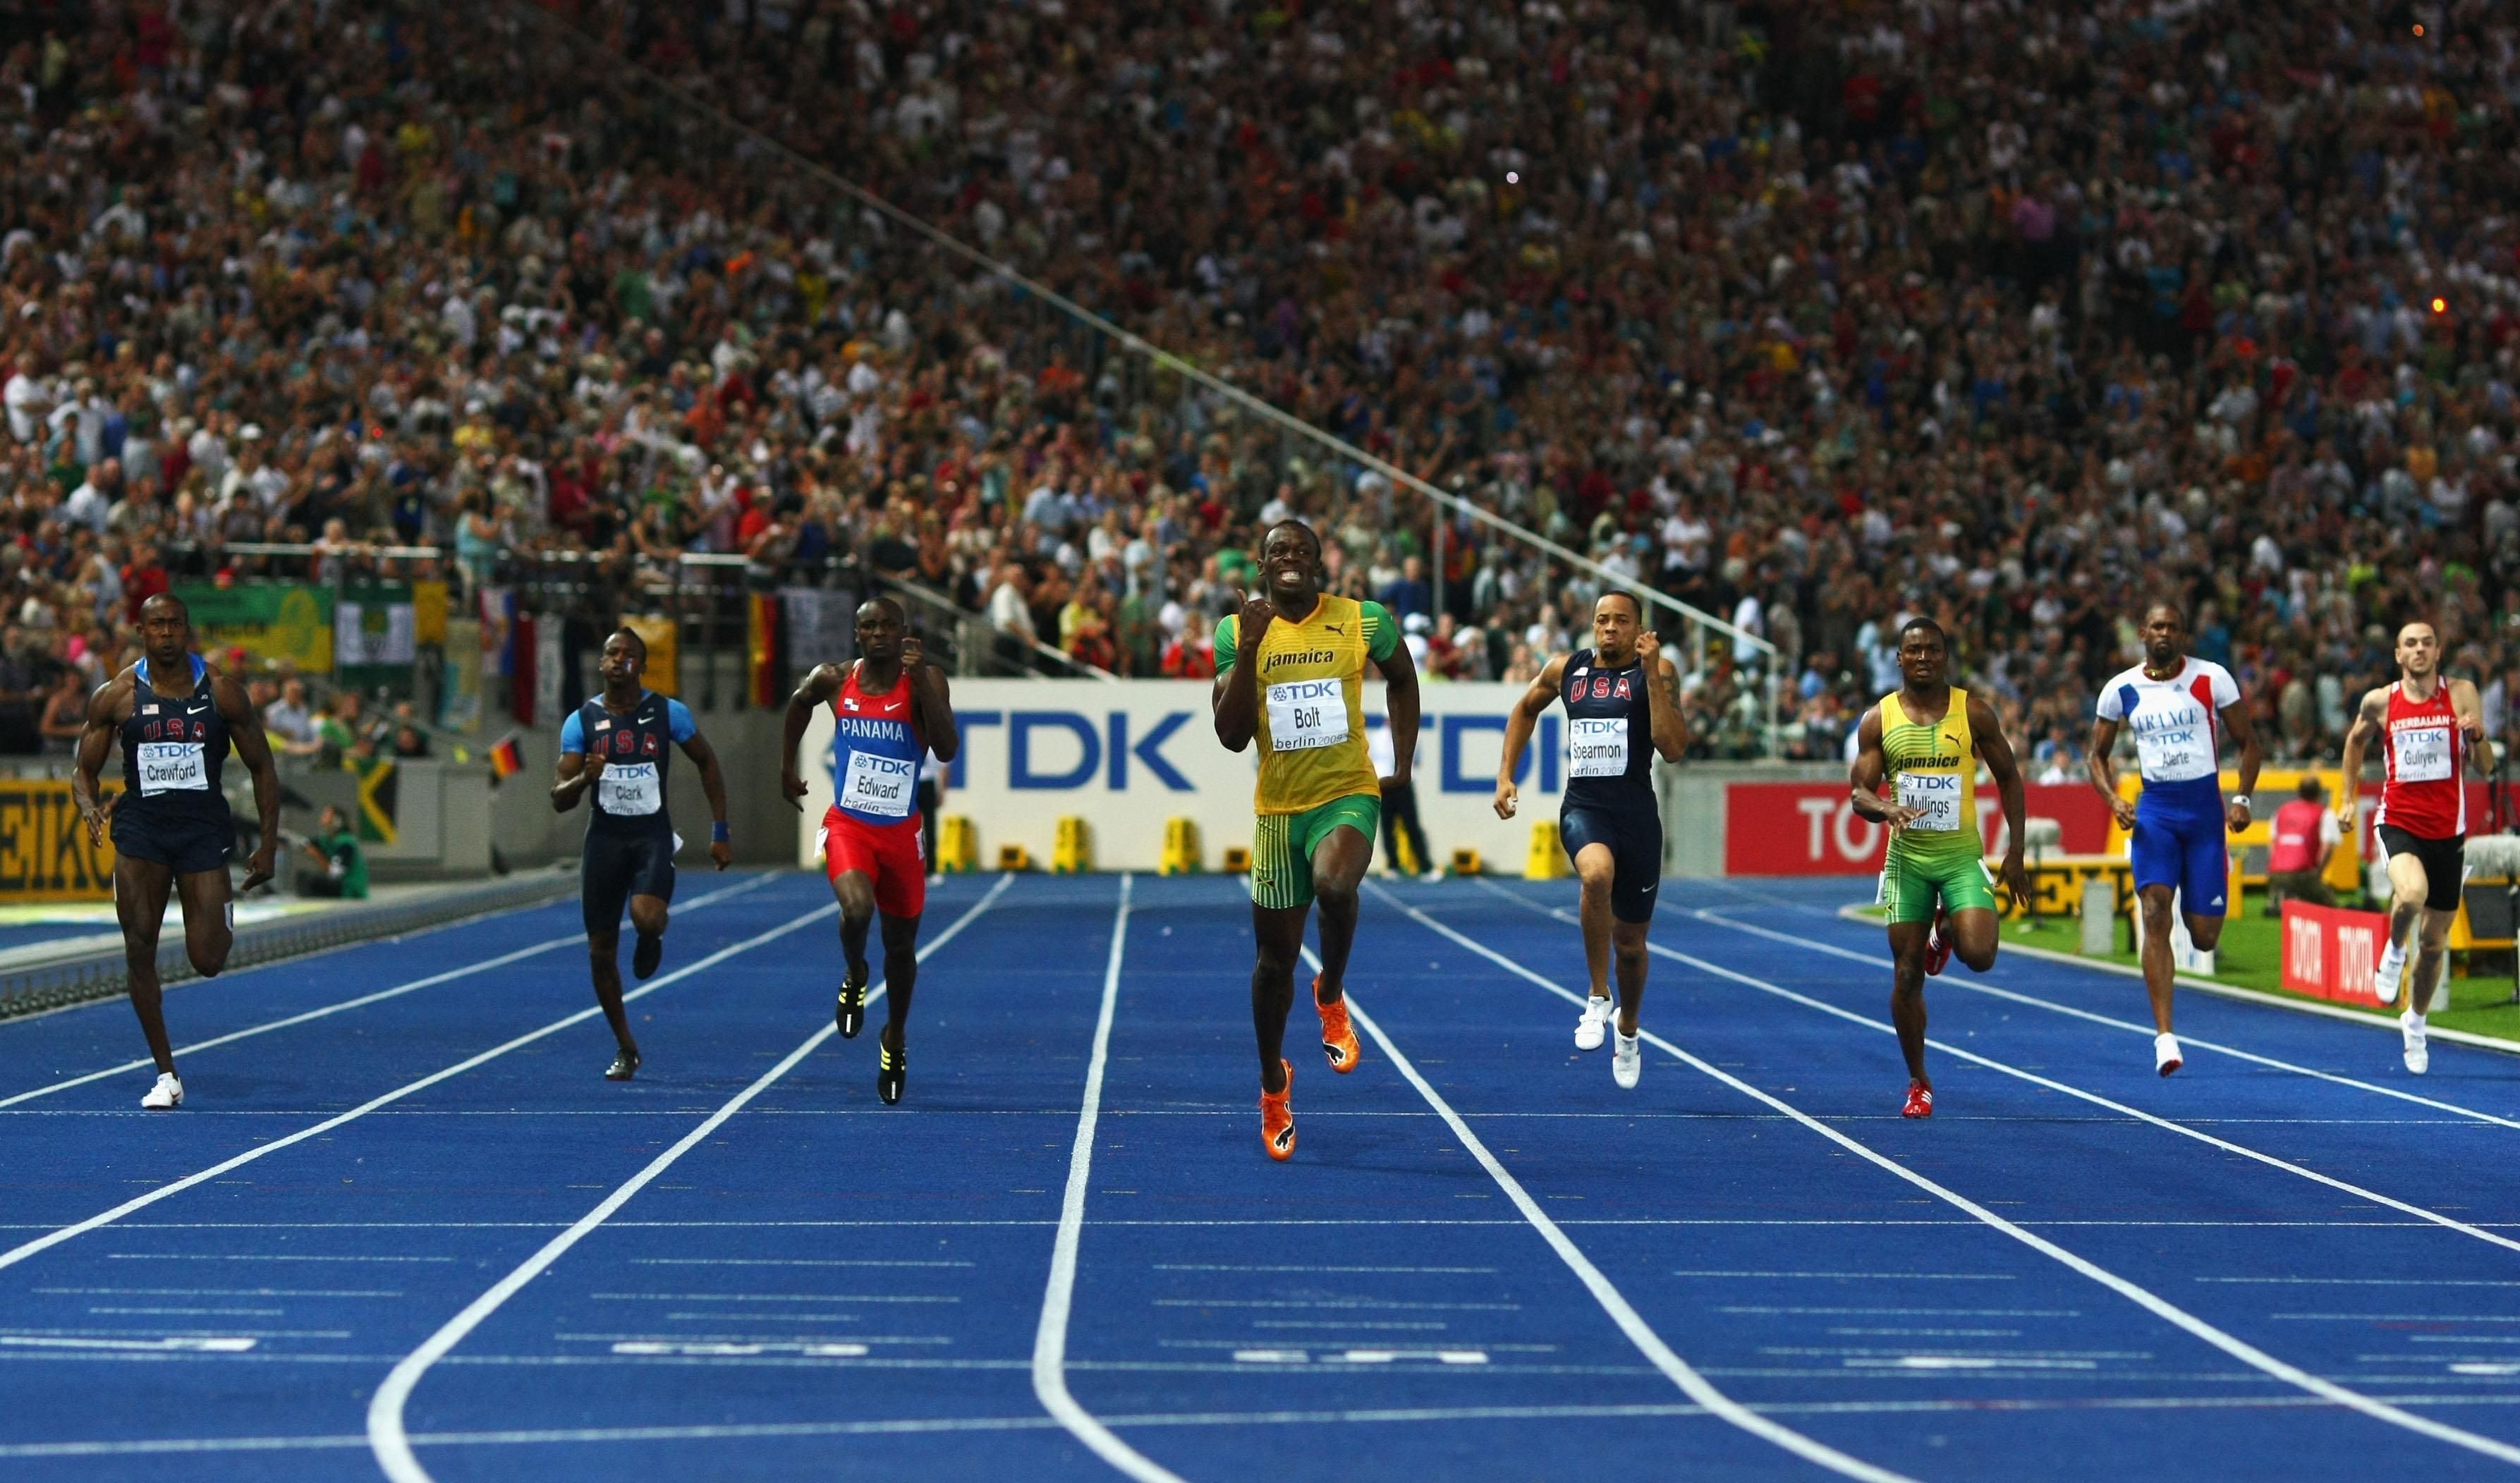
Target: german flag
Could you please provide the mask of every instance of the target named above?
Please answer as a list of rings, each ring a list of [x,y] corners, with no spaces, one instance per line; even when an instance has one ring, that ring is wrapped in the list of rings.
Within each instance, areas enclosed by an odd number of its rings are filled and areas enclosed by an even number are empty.
[[[501,741],[490,748],[487,755],[493,772],[494,782],[503,782],[522,769],[521,752],[514,736]]]

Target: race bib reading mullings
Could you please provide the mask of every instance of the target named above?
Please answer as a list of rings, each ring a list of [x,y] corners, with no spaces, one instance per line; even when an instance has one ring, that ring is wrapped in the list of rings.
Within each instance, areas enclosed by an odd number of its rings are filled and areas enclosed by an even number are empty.
[[[608,764],[598,780],[598,802],[606,813],[618,816],[652,816],[662,808],[661,782],[656,764],[650,762]]]
[[[1266,696],[1272,750],[1279,751],[1314,749],[1346,742],[1350,735],[1342,681],[1332,678],[1282,682],[1268,686]]]
[[[1901,773],[1898,778],[1898,798],[1901,805],[1924,810],[1908,828],[1912,831],[1952,832],[1960,831],[1961,777],[1955,773]]]
[[[2452,776],[2451,756],[2451,729],[2446,726],[2412,728],[2395,733],[2392,739],[2398,781],[2408,783],[2445,781]]]
[[[1627,718],[1577,718],[1569,719],[1567,737],[1568,776],[1575,778],[1604,778],[1625,776],[1629,765],[1630,727]]]
[[[887,757],[853,750],[837,801],[842,809],[893,818],[907,818],[915,804],[918,761]]]
[[[207,791],[204,743],[194,742],[157,742],[140,743],[138,750],[138,770],[143,797],[175,790]]]

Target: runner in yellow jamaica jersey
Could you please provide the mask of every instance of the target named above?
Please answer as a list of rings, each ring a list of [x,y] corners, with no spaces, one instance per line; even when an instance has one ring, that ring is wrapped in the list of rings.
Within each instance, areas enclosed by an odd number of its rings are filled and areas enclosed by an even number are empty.
[[[1922,985],[1956,953],[1970,969],[1983,972],[1994,965],[2001,933],[1993,879],[1987,872],[1976,799],[1976,773],[1982,760],[2000,791],[2008,838],[2002,865],[2002,886],[2019,902],[2029,895],[2023,861],[2024,788],[2012,751],[1991,703],[1948,683],[1948,649],[1944,632],[1934,620],[1917,616],[1901,628],[1898,654],[1904,685],[1866,713],[1859,727],[1859,751],[1850,771],[1854,811],[1889,826],[1892,834],[1879,886],[1895,966],[1891,1013],[1912,1079],[1904,1116],[1930,1117],[1934,1095],[1924,1064],[1926,1014]],[[1894,785],[1894,796],[1881,796],[1885,777]]]
[[[1309,526],[1289,518],[1265,531],[1261,554],[1262,589],[1215,628],[1217,677],[1212,701],[1217,735],[1237,753],[1257,741],[1260,746],[1250,886],[1257,952],[1251,986],[1261,1070],[1264,1146],[1272,1158],[1288,1159],[1296,1143],[1289,1102],[1291,1067],[1281,1056],[1307,916],[1319,900],[1321,973],[1313,984],[1324,1049],[1333,1071],[1352,1072],[1362,1054],[1343,998],[1343,976],[1357,923],[1359,884],[1369,865],[1384,787],[1405,785],[1417,745],[1418,680],[1395,620],[1381,605],[1321,593],[1321,543]],[[1395,777],[1378,779],[1369,754],[1361,693],[1369,664],[1386,680]]]

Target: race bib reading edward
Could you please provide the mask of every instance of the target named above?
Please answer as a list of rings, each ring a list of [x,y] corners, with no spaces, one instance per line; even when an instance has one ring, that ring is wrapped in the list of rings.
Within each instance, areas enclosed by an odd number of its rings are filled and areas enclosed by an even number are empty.
[[[919,763],[915,760],[891,758],[854,750],[850,755],[839,806],[844,809],[893,818],[908,817],[914,804]]]

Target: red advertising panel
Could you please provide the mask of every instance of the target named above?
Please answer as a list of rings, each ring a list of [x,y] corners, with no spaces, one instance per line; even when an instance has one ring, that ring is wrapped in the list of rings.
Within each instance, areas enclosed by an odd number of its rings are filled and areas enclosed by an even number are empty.
[[[2374,966],[2386,939],[2387,914],[2322,908],[2288,899],[2283,906],[2282,984],[2287,990],[2364,1007],[2378,1003],[2373,993]]]
[[[1844,784],[1733,782],[1727,786],[1726,873],[1732,876],[1832,876],[1878,872],[1888,837],[1884,827],[1855,814]],[[2058,819],[2062,829],[2061,853],[2097,854],[2107,848],[2110,820],[2107,806],[2088,785],[2030,785],[2026,790],[2029,817]],[[1991,854],[1999,843],[2003,824],[2000,800],[1990,786],[1981,786],[1977,795],[1981,824]]]

